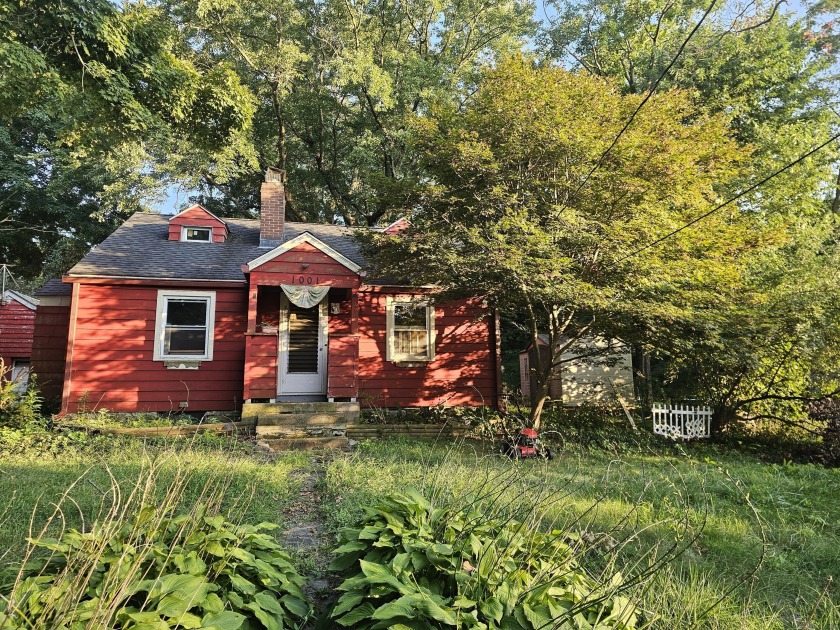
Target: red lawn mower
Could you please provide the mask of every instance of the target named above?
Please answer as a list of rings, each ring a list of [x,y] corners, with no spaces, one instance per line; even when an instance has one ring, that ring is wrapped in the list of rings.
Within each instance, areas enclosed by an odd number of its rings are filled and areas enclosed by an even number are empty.
[[[537,431],[532,428],[523,428],[518,430],[513,438],[507,437],[501,445],[501,453],[512,459],[539,458],[550,460],[554,458],[550,448],[542,446]]]

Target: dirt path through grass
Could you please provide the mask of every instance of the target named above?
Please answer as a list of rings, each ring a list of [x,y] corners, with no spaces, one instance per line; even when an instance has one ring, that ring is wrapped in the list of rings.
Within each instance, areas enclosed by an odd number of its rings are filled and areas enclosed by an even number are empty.
[[[326,534],[326,524],[323,512],[323,483],[326,467],[333,458],[333,453],[316,454],[307,468],[299,471],[296,475],[301,484],[297,496],[284,511],[284,522],[288,525],[283,535],[283,541],[297,562],[301,573],[307,577],[307,584],[304,590],[313,602],[318,612],[326,609],[329,602],[333,597],[335,585],[331,580],[327,570],[330,559],[330,543]]]

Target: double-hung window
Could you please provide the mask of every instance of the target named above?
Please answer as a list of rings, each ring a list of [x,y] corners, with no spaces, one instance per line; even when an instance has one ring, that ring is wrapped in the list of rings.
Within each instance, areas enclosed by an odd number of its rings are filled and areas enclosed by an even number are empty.
[[[387,317],[386,327],[387,341],[387,359],[395,362],[431,361],[435,356],[434,305],[427,299],[404,296],[387,297],[386,313]]]
[[[183,359],[194,360],[212,360],[213,346],[213,334],[215,311],[215,292],[181,291],[167,291],[163,290],[158,292],[156,332],[155,360]]]
[[[194,227],[182,226],[181,241],[204,242],[212,242],[212,229],[208,227]]]

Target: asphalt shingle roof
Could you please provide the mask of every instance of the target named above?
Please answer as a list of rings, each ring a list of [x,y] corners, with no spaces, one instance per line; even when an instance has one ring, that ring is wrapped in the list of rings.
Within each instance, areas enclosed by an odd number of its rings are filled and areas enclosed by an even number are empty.
[[[259,220],[243,219],[223,219],[229,227],[230,233],[225,243],[168,241],[168,215],[136,213],[68,272],[70,276],[118,277],[193,280],[245,281],[241,266],[266,253],[267,249],[259,247]],[[352,234],[356,229],[336,225],[286,222],[283,243],[306,231],[362,267],[367,265]]]
[[[36,297],[57,296],[64,296],[71,295],[72,291],[72,285],[63,283],[61,278],[55,278],[46,282],[41,288],[36,291],[35,295]]]

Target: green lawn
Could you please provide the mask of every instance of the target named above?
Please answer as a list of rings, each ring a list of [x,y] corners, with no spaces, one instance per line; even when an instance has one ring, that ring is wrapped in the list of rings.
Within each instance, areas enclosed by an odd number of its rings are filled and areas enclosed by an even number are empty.
[[[493,509],[516,512],[537,509],[545,524],[593,534],[608,533],[617,545],[614,549],[586,555],[585,562],[594,571],[612,566],[631,576],[656,557],[664,558],[668,547],[676,541],[686,550],[641,587],[629,592],[655,621],[654,627],[763,628],[840,628],[837,593],[830,579],[840,575],[840,507],[837,500],[840,472],[811,465],[778,465],[762,463],[740,453],[726,452],[708,445],[664,449],[667,454],[626,453],[618,456],[602,451],[569,447],[549,464],[533,461],[512,464],[481,445],[447,445],[405,441],[363,443],[354,455],[332,461],[327,473],[328,514],[334,527],[350,523],[380,495],[412,485],[446,496],[470,500],[477,490],[492,494],[485,501]]]
[[[328,527],[348,525],[384,494],[412,485],[444,500],[469,501],[481,493],[484,510],[517,516],[538,515],[541,528],[560,528],[600,542],[580,560],[594,573],[621,571],[626,579],[658,561],[669,559],[674,544],[681,552],[652,576],[626,593],[646,612],[654,628],[840,628],[839,596],[831,578],[840,576],[840,472],[811,465],[764,463],[752,454],[706,444],[675,447],[647,439],[634,447],[630,434],[586,448],[571,440],[552,462],[511,462],[496,454],[489,444],[466,442],[458,444],[400,440],[361,443],[354,453],[338,454],[327,463],[322,511]],[[188,475],[176,502],[184,512],[209,495],[218,496],[233,520],[282,522],[284,509],[295,497],[300,473],[314,467],[309,454],[288,453],[273,457],[219,439],[167,442],[99,437],[73,445],[7,448],[0,463],[0,549],[5,550],[1,563],[8,570],[23,557],[26,537],[43,527],[67,488],[72,487],[62,505],[62,519],[53,519],[53,529],[89,522],[120,493],[122,503],[132,489],[149,481],[151,468],[158,472],[150,491],[159,495],[178,477]]]
[[[187,512],[198,503],[220,498],[222,510],[230,515],[231,520],[255,523],[268,521],[282,524],[282,511],[293,498],[298,483],[290,473],[309,465],[308,454],[292,452],[269,458],[220,440],[179,441],[105,438],[97,438],[83,449],[69,449],[60,453],[49,452],[5,454],[0,465],[0,567],[6,573],[22,558],[30,532],[37,535],[49,520],[53,536],[63,525],[80,528],[84,519],[88,523],[116,504],[127,505],[132,489],[149,487],[156,497],[162,497],[177,478],[182,489],[172,502],[178,512]],[[59,504],[61,517],[50,520]]]

